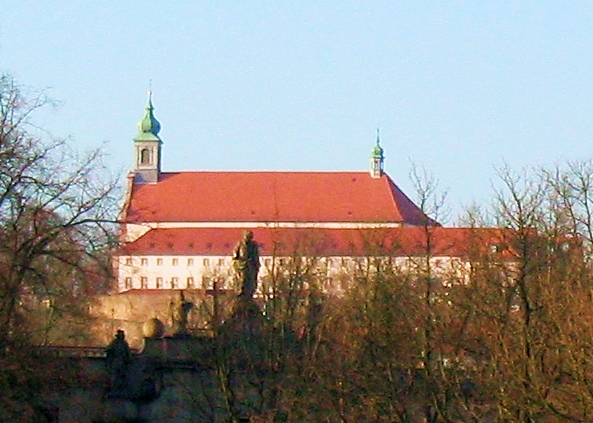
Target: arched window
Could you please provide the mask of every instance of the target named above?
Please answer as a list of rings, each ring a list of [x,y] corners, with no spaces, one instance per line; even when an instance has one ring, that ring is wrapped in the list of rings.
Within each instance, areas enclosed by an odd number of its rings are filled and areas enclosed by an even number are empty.
[[[151,160],[150,159],[150,152],[148,148],[145,148],[141,150],[140,157],[140,164],[145,165],[146,165],[150,164]]]

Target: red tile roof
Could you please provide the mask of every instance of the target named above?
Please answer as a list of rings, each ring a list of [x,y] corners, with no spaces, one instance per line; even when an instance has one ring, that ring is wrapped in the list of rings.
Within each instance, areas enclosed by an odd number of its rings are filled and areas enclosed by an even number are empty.
[[[509,250],[512,233],[508,230],[489,228],[484,229],[431,227],[426,228],[409,226],[400,228],[354,229],[301,228],[253,228],[255,241],[260,245],[260,255],[265,256],[298,254],[308,256],[411,256],[426,255],[439,256],[462,257],[468,256],[477,249],[481,252],[489,252],[491,246],[496,245],[502,257],[510,257],[514,254]],[[183,255],[230,256],[236,243],[242,238],[244,229],[238,228],[175,228],[173,229],[153,229],[137,240],[123,247],[120,255]]]
[[[374,223],[397,222],[412,225],[424,225],[427,218],[393,182],[387,175],[374,179],[366,172],[180,172],[176,173],[162,173],[157,184],[134,184],[129,205],[124,217],[127,222],[370,222]]]

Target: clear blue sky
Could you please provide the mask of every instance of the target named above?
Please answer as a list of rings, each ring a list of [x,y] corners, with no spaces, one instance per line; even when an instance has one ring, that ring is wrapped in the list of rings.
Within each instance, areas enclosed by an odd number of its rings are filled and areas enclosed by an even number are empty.
[[[163,170],[367,170],[376,127],[380,127],[388,174],[407,192],[412,191],[408,176],[412,162],[431,171],[449,193],[449,202],[455,211],[472,201],[485,202],[490,196],[496,167],[505,161],[515,169],[593,157],[593,2],[560,1],[286,1],[52,1],[0,0],[0,71],[12,73],[21,83],[37,88],[51,88],[50,95],[63,103],[56,112],[39,116],[37,121],[57,136],[70,136],[85,149],[107,142],[112,169],[127,170],[132,163],[132,139],[136,134],[136,123],[142,116],[150,79],[154,95],[155,113],[162,125]]]

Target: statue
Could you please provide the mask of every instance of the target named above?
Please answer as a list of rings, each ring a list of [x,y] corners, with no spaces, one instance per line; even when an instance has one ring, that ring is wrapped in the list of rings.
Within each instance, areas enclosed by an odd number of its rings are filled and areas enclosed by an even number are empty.
[[[173,335],[179,337],[183,337],[187,335],[188,315],[193,305],[191,302],[186,302],[184,294],[182,290],[179,291],[179,295],[172,299],[171,303],[170,303],[173,333]]]
[[[127,370],[132,358],[132,355],[123,330],[118,330],[114,340],[109,345],[106,349],[106,363],[111,376],[111,392],[117,395],[125,395],[127,388]]]
[[[239,279],[242,284],[240,297],[246,299],[252,298],[257,288],[257,277],[260,265],[259,260],[259,248],[257,244],[253,239],[253,232],[246,231],[242,240],[236,246],[233,253],[233,265]]]

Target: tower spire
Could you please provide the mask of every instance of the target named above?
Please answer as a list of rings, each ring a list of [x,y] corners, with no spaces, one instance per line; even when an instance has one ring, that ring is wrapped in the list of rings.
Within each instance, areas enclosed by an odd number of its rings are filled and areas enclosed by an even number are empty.
[[[161,141],[157,134],[160,132],[161,126],[157,119],[155,118],[154,113],[154,107],[152,101],[152,92],[150,89],[147,93],[148,97],[148,102],[145,108],[145,114],[143,118],[139,121],[137,126],[139,133],[134,141],[155,140]]]
[[[375,178],[379,178],[382,176],[384,169],[384,158],[383,149],[380,145],[380,131],[377,127],[377,134],[376,143],[372,151],[371,158],[371,162],[370,171],[371,177]]]
[[[152,89],[147,92],[148,100],[144,116],[137,124],[138,134],[134,139],[135,153],[135,171],[137,176],[136,181],[143,183],[154,183],[158,182],[161,166],[161,148],[162,142],[159,136],[161,125],[154,115],[154,107],[152,101]]]

